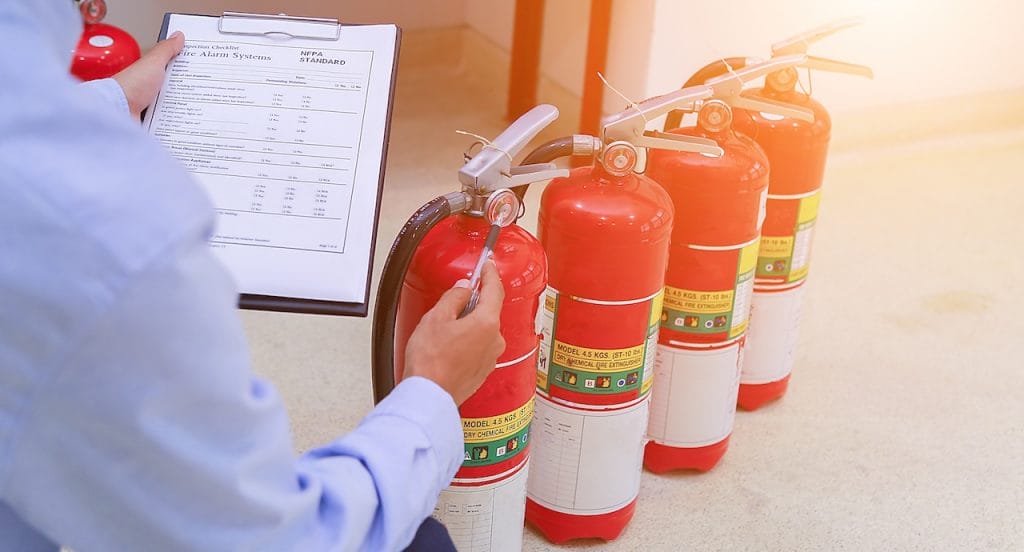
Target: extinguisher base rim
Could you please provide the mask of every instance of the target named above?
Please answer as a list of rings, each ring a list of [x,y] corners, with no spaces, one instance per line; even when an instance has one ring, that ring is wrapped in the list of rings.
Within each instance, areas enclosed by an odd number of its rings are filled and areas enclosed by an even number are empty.
[[[757,384],[748,384],[740,382],[737,404],[739,408],[745,411],[755,411],[765,405],[780,399],[786,394],[791,375],[787,375],[779,380],[772,382]]]

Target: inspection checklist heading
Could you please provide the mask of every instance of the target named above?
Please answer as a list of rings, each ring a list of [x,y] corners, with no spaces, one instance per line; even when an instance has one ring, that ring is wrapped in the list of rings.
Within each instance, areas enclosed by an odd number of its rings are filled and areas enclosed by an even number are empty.
[[[258,308],[262,299],[277,298],[275,310],[335,311],[302,306],[329,303],[348,304],[340,313],[365,314],[395,70],[398,29],[391,25],[341,26],[336,40],[303,38],[289,21],[289,35],[275,32],[275,19],[259,20],[260,29],[242,34],[222,32],[218,17],[168,14],[165,35],[181,30],[186,36],[186,47],[171,65],[161,92],[144,125],[194,176],[211,198],[219,216],[211,247],[236,278],[245,304],[248,296]]]

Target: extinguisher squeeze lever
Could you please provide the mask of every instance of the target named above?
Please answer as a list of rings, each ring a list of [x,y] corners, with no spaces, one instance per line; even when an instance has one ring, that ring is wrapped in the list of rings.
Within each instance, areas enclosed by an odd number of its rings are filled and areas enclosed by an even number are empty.
[[[538,134],[558,117],[558,110],[554,106],[543,104],[535,107],[519,118],[496,138],[486,145],[463,166],[458,175],[464,191],[471,194],[484,195],[499,189],[512,187],[568,175],[568,170],[557,168],[553,165],[545,163],[513,167],[513,158]]]
[[[806,54],[811,45],[840,31],[859,25],[864,21],[860,18],[848,18],[835,21],[785,39],[772,45],[772,58],[774,59],[793,54]],[[799,67],[830,72],[843,73],[873,78],[873,70],[868,66],[813,56],[808,55],[806,59]],[[780,72],[776,72],[767,79],[768,84],[776,88],[782,87],[791,89],[795,82],[794,69],[784,70]],[[789,76],[779,79],[781,72],[790,72]]]
[[[732,108],[739,108],[751,111],[766,112],[811,122],[815,121],[813,111],[806,108],[765,98],[754,98],[741,95],[745,83],[766,75],[801,65],[806,61],[807,56],[803,54],[790,54],[740,68],[706,81],[705,85],[713,90],[713,98],[721,100]]]
[[[622,111],[608,116],[602,122],[600,138],[606,148],[616,142],[625,142],[637,147],[701,153],[717,157],[723,155],[724,151],[712,140],[696,137],[646,130],[648,121],[666,114],[673,110],[689,106],[697,101],[709,98],[713,95],[713,90],[709,87],[701,85],[682,89],[646,100]]]

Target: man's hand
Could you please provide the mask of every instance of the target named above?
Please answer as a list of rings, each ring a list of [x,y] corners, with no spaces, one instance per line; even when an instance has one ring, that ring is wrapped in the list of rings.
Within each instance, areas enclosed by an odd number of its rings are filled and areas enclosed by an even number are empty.
[[[410,338],[406,350],[405,376],[420,376],[431,380],[447,391],[457,404],[461,404],[475,392],[494,368],[498,356],[504,351],[505,343],[500,334],[500,315],[504,291],[493,262],[487,262],[483,270],[481,290],[478,306],[463,319],[457,318],[470,299],[471,290],[458,284],[443,295],[433,309],[426,313]]]
[[[119,84],[123,90],[127,99],[132,117],[138,119],[142,111],[154,101],[164,81],[166,67],[175,56],[183,49],[185,41],[184,36],[181,32],[175,32],[167,39],[158,43],[139,60],[113,77]]]

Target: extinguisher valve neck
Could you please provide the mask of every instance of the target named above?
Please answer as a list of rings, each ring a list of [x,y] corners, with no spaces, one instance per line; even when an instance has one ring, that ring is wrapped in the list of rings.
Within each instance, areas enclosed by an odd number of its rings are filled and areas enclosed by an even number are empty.
[[[470,209],[473,201],[473,196],[463,191],[447,193],[443,197],[447,202],[451,213],[454,214],[464,212]]]

